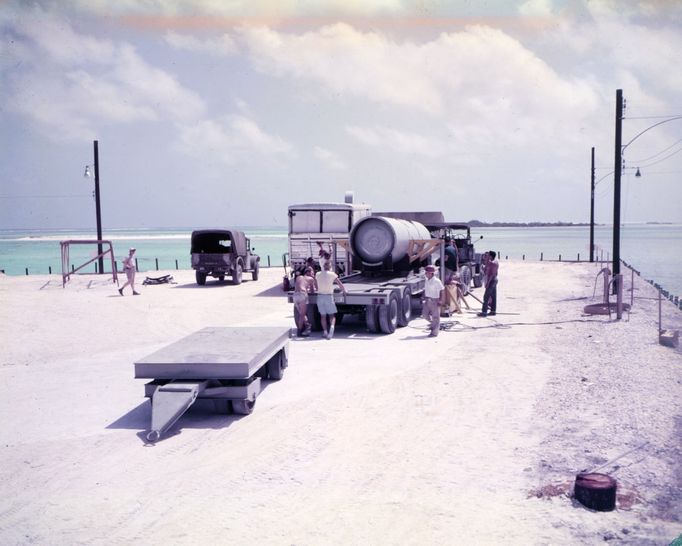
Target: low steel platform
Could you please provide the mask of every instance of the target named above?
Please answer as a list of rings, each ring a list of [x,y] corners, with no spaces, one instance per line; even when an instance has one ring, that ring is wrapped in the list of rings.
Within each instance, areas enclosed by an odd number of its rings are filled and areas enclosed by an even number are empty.
[[[145,395],[152,400],[152,417],[151,430],[147,436],[150,441],[155,441],[176,422],[197,398],[213,399],[217,411],[251,414],[261,387],[261,379],[281,379],[288,362],[289,328],[275,327],[206,327],[159,350],[135,362],[135,378],[145,378],[154,379],[145,385]]]

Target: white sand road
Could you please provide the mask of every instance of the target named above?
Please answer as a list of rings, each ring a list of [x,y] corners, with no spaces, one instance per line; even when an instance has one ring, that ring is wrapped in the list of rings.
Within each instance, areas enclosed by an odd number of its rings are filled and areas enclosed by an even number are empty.
[[[77,277],[64,289],[58,276],[0,277],[0,494],[0,543],[5,544],[486,544],[668,544],[682,533],[682,360],[680,351],[657,344],[658,310],[653,290],[643,282],[636,282],[634,310],[621,321],[582,313],[593,293],[596,264],[501,262],[498,316],[480,319],[472,311],[442,321],[449,327],[436,338],[426,338],[425,321],[417,318],[391,336],[368,334],[359,321],[343,321],[331,342],[318,337],[291,340],[288,367],[281,382],[268,382],[251,416],[220,415],[199,402],[154,446],[144,442],[151,414],[141,381],[133,378],[133,361],[205,326],[263,325],[293,327],[292,309],[280,287],[281,269],[261,269],[261,279],[235,286],[213,282],[198,288],[191,271],[169,271],[178,284],[140,286],[141,297],[120,297],[109,279],[92,275]],[[603,514],[585,509],[569,496],[576,472],[599,465],[646,442],[643,446],[603,469],[619,481],[617,510]],[[663,315],[668,327],[682,327],[679,311],[666,302]]]

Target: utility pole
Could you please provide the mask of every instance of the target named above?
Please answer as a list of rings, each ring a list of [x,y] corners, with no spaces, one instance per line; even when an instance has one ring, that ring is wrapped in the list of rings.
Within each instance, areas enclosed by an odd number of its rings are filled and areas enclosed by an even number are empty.
[[[590,218],[590,231],[589,260],[591,263],[594,262],[594,205],[595,183],[595,149],[593,146],[591,149],[591,195]]]
[[[613,275],[614,281],[613,294],[617,293],[617,279],[616,275],[620,274],[620,228],[621,222],[620,218],[621,198],[622,147],[622,133],[623,101],[622,90],[618,89],[616,93],[615,139],[614,160],[614,208],[613,212],[614,216],[613,221]]]
[[[101,242],[102,238],[101,209],[100,204],[99,173],[98,140],[94,140],[94,159],[95,181],[96,220],[97,224],[97,240]],[[98,262],[98,273],[103,275],[104,263],[102,253],[102,244],[98,242],[98,253],[99,257]]]

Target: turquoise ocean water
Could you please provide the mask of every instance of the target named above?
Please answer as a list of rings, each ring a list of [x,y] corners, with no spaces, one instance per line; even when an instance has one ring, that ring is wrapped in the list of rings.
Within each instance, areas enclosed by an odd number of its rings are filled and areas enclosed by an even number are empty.
[[[545,260],[578,260],[585,261],[589,259],[589,226],[572,226],[571,227],[471,228],[477,251],[494,250],[500,253],[501,259],[538,261],[541,256]],[[682,224],[639,224],[623,226],[621,230],[621,258],[640,272],[643,278],[653,280],[672,294],[682,296],[682,276],[679,269],[682,264]],[[97,238],[93,230],[43,231],[0,230],[0,269],[11,275],[40,274],[61,274],[60,240]],[[103,238],[112,242],[116,259],[120,262],[132,245],[137,248],[138,267],[140,271],[155,271],[157,266],[164,271],[177,269],[190,269],[190,229],[180,228],[168,229],[125,229],[105,230]],[[263,266],[282,267],[282,255],[287,251],[287,234],[284,228],[243,227]],[[612,228],[608,226],[595,226],[595,245],[599,248],[597,256],[610,257],[612,253]],[[78,245],[70,248],[71,263],[78,266],[94,255],[95,247]],[[94,263],[82,271],[94,273]]]

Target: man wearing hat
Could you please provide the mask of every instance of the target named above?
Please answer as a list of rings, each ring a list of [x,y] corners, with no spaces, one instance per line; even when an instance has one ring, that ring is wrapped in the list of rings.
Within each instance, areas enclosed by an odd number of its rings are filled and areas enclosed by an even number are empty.
[[[430,324],[430,330],[429,337],[435,337],[439,334],[440,318],[440,306],[445,304],[444,297],[444,286],[440,279],[435,276],[436,267],[428,264],[425,268],[426,279],[425,283],[423,309],[423,316]]]

